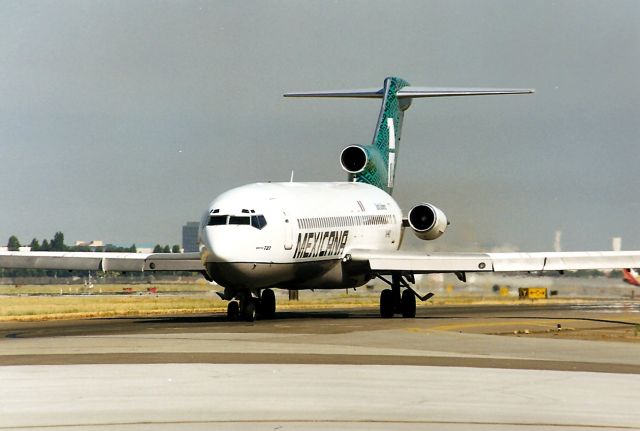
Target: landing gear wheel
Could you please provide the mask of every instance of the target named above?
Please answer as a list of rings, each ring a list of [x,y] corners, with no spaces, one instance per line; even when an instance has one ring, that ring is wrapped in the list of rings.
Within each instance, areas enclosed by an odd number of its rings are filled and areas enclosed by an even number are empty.
[[[256,317],[256,305],[255,301],[251,300],[250,299],[245,305],[242,311],[242,316],[244,321],[251,322],[255,321]]]
[[[264,289],[261,294],[260,307],[260,312],[261,318],[267,319],[271,319],[274,315],[276,310],[276,299],[273,290],[269,289]]]
[[[416,312],[416,298],[414,293],[410,289],[405,289],[402,294],[401,301],[401,306],[402,316],[405,318],[415,318]]]
[[[239,305],[237,301],[231,301],[228,303],[227,310],[227,319],[230,321],[237,321],[239,317]]]
[[[394,297],[393,293],[391,289],[386,289],[381,292],[380,299],[380,316],[383,318],[392,318],[394,314]]]

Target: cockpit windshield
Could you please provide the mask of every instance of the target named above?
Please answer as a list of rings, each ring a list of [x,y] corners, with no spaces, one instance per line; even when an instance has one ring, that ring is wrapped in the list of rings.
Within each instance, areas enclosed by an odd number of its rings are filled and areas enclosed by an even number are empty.
[[[248,216],[230,216],[229,219],[228,224],[233,225],[250,225],[250,217]]]
[[[228,216],[224,215],[214,215],[209,218],[208,226],[220,225],[226,225]]]
[[[260,229],[264,228],[267,224],[265,217],[262,215],[250,215],[237,216],[231,215],[222,215],[214,214],[216,215],[211,215],[208,222],[208,226],[227,225],[249,225],[260,230]]]

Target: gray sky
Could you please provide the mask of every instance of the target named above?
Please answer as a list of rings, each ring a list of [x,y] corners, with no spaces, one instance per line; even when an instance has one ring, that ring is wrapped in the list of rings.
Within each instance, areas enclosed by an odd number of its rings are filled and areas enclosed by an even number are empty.
[[[522,250],[550,250],[556,229],[563,230],[563,249],[609,249],[612,236],[622,236],[624,249],[640,249],[638,180],[640,121],[640,1],[353,1],[349,2],[249,1],[5,1],[0,2],[0,162],[2,167],[0,243],[15,233],[22,242],[51,237],[57,229],[64,232],[68,243],[78,239],[100,239],[116,243],[179,243],[181,224],[196,219],[215,196],[229,188],[256,181],[287,181],[293,168],[298,181],[344,180],[337,159],[345,145],[370,143],[379,106],[376,100],[291,100],[280,97],[286,91],[380,86],[385,76],[398,75],[418,86],[480,86],[536,88],[536,95],[416,100],[406,115],[394,196],[405,210],[418,201],[430,201],[444,210],[452,221],[450,229],[435,245],[452,251],[512,243]]]

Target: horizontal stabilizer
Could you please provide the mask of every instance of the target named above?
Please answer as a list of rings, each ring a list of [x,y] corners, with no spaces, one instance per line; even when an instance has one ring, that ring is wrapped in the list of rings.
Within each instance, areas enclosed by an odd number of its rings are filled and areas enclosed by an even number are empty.
[[[530,94],[535,91],[532,89],[511,89],[489,88],[457,88],[435,87],[420,87],[406,86],[399,90],[395,95],[400,98],[407,97],[415,98],[422,97],[435,97],[458,96],[489,95],[516,94]]]
[[[384,95],[384,90],[380,88],[370,88],[366,89],[361,89],[339,90],[328,91],[306,92],[299,92],[285,93],[283,97],[333,97],[356,98],[382,98]]]
[[[534,89],[515,89],[493,88],[459,88],[437,87],[421,87],[405,86],[396,92],[396,97],[403,98],[438,97],[461,96],[488,95],[529,94],[533,93]],[[308,92],[299,92],[285,93],[283,97],[322,97],[345,98],[384,98],[384,88],[369,88],[367,89],[355,89],[326,91]]]

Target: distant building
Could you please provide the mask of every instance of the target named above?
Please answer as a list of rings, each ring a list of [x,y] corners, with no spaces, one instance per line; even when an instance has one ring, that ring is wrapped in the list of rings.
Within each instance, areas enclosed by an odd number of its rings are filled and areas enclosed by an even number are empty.
[[[197,222],[187,222],[182,228],[182,247],[185,252],[197,252],[199,251],[197,242],[199,223]]]
[[[29,246],[20,246],[19,249],[20,252],[29,252],[31,251],[31,247]]]
[[[78,241],[80,240],[76,241],[75,241],[74,245],[76,246],[91,247],[103,247],[105,243],[101,240],[83,241]]]
[[[621,251],[622,238],[620,237],[613,237],[612,240],[612,250],[615,251]]]

